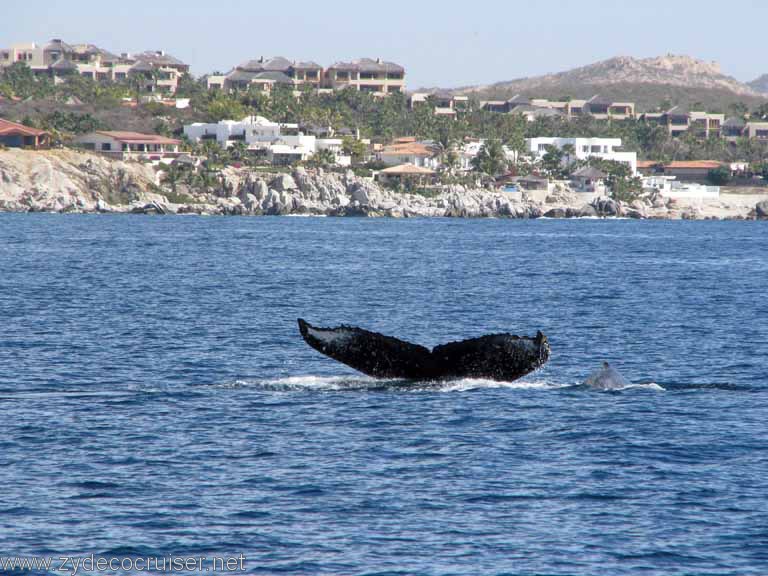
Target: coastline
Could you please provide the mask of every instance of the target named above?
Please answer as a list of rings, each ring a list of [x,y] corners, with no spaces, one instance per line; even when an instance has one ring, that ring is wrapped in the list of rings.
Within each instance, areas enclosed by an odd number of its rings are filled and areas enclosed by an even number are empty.
[[[149,165],[112,160],[96,154],[70,150],[36,151],[0,150],[0,212],[111,213],[158,214],[335,216],[373,217],[554,218],[585,218],[620,217],[636,219],[737,220],[768,219],[768,194],[723,194],[716,200],[676,201],[661,197],[645,197],[629,204],[609,198],[580,194],[561,186],[547,196],[450,186],[430,196],[391,191],[367,178],[356,177],[350,170],[343,174],[298,168],[290,174],[229,167],[224,169],[206,185],[191,187],[183,183],[161,184],[159,174]]]

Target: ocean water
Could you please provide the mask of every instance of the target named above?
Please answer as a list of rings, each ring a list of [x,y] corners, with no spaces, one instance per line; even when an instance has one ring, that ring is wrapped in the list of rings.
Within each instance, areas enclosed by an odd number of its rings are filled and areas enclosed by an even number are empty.
[[[768,226],[752,222],[527,221],[426,219],[230,218],[2,214],[0,229],[0,556],[243,557],[246,574],[765,575],[768,571],[768,316]],[[533,335],[540,328],[552,343],[548,366],[516,383],[464,381],[414,386],[369,379],[310,350],[298,336],[297,317],[319,325],[354,324],[428,345],[500,331]],[[606,359],[638,386],[618,392],[597,392],[580,385]]]

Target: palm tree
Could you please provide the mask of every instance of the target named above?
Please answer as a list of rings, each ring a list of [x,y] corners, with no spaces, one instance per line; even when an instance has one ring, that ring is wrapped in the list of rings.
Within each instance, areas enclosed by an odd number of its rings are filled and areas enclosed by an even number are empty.
[[[502,173],[506,169],[507,161],[501,142],[496,139],[492,139],[485,142],[476,156],[472,161],[473,170],[495,177]]]
[[[570,166],[572,157],[576,155],[576,150],[573,144],[568,143],[562,146],[561,150],[566,163],[566,170]]]
[[[314,165],[322,167],[334,165],[336,162],[336,155],[332,150],[328,149],[321,149],[316,152],[311,158],[310,162]]]

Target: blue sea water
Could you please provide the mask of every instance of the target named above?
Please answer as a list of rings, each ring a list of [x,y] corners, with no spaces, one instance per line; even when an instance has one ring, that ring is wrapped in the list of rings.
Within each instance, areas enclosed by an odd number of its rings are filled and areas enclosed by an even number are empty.
[[[526,221],[426,219],[222,218],[3,214],[0,225],[0,556],[244,556],[247,574],[765,575],[768,571],[768,319],[768,227],[750,222]],[[295,327],[298,316],[320,325],[354,324],[429,345],[491,332],[546,333],[552,345],[551,362],[542,370],[510,385],[467,380],[413,389],[368,379],[316,353],[302,342]],[[579,384],[606,359],[639,386],[619,392],[596,392]]]

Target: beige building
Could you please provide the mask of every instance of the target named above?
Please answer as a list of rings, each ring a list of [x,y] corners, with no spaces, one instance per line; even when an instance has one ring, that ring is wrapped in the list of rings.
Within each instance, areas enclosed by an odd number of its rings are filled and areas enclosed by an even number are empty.
[[[158,161],[176,158],[180,153],[180,141],[157,135],[123,131],[97,131],[77,137],[74,141],[76,145],[86,150],[94,151],[118,159],[131,159],[147,161]]]
[[[698,138],[720,138],[723,134],[723,126],[725,122],[725,114],[708,113],[703,111],[688,111],[678,105],[664,112],[646,113],[642,115],[643,120],[665,126],[672,137],[679,137],[685,134],[691,129]]]
[[[271,91],[276,85],[299,87],[303,85],[309,85],[315,88],[320,88],[323,81],[323,69],[320,65],[313,62],[306,62],[292,61],[282,57],[277,57],[266,59],[262,57],[242,63],[225,75],[213,75],[208,77],[207,82],[208,89],[226,91],[255,89],[267,92]]]
[[[768,122],[751,121],[746,123],[743,133],[745,137],[761,140],[768,140]]]
[[[390,62],[386,62],[380,59],[375,60],[367,58],[363,58],[350,62],[337,62],[325,71],[325,85],[330,88],[339,89],[350,87],[362,92],[378,94],[405,93],[405,69],[400,65]]]
[[[615,101],[595,96],[587,100],[579,99],[556,101],[540,98],[529,99],[520,95],[516,95],[509,99],[502,101],[489,101],[481,102],[481,107],[487,111],[501,113],[520,113],[532,120],[537,117],[551,115],[546,113],[542,114],[541,111],[551,111],[570,119],[587,116],[602,120],[622,120],[636,117],[636,109],[635,104],[631,102]]]
[[[59,82],[74,73],[98,81],[125,81],[132,78],[145,78],[144,90],[175,93],[178,87],[179,79],[189,71],[189,66],[180,60],[161,51],[150,51],[135,55],[123,54],[119,56],[91,44],[82,44],[70,45],[59,39],[55,39],[45,45],[29,44],[19,44],[7,49],[0,49],[0,67],[8,66],[16,62],[22,62],[29,66],[35,74],[49,75]]]
[[[423,105],[430,105],[434,107],[434,114],[440,116],[446,116],[455,117],[458,112],[469,110],[469,97],[465,96],[459,96],[446,92],[438,92],[434,93],[414,93],[410,95],[408,102],[411,110]]]

